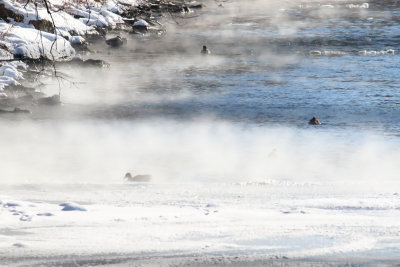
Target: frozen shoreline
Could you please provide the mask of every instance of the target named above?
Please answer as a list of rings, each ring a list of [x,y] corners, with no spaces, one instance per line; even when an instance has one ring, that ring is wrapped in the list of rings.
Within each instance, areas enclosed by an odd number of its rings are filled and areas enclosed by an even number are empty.
[[[9,263],[14,266],[25,265],[55,265],[68,266],[73,263],[99,265],[127,266],[133,264],[140,266],[162,265],[231,266],[273,264],[286,264],[290,266],[314,264],[318,265],[359,264],[375,263],[391,265],[398,263],[399,224],[397,219],[400,211],[400,197],[391,188],[371,190],[343,186],[275,182],[271,183],[219,184],[214,183],[162,184],[119,184],[20,185],[1,186],[0,194],[0,252],[2,263]]]
[[[308,258],[291,259],[287,258],[281,258],[278,256],[259,256],[237,255],[230,256],[212,255],[187,255],[175,254],[161,255],[157,254],[149,255],[121,254],[93,254],[91,255],[64,255],[57,257],[16,257],[4,258],[2,263],[8,266],[104,266],[192,266],[196,267],[211,266],[228,266],[232,267],[247,266],[252,266],[256,267],[261,266],[378,266],[397,266],[400,261],[394,257],[390,259],[386,258],[368,258],[364,256],[354,257],[345,257],[332,259],[332,257],[327,259],[321,258],[312,259]]]
[[[35,5],[29,2],[25,3],[18,0],[5,0],[0,6],[0,30],[2,34],[0,40],[0,98],[8,98],[8,94],[4,89],[9,86],[19,86],[24,74],[30,66],[26,62],[39,62],[43,61],[54,62],[69,61],[73,59],[80,59],[82,52],[89,52],[88,45],[92,39],[105,41],[108,31],[115,31],[114,34],[123,32],[142,33],[151,29],[150,25],[160,24],[156,21],[166,13],[171,14],[171,7],[173,13],[189,12],[189,3],[172,1],[129,0],[119,1],[114,0],[100,1],[89,0],[83,3],[64,0],[46,0],[47,2],[39,2]],[[158,17],[152,17],[152,13],[146,10],[150,6],[157,6]],[[140,27],[143,31],[135,32],[134,26]],[[10,91],[12,97],[13,87]]]

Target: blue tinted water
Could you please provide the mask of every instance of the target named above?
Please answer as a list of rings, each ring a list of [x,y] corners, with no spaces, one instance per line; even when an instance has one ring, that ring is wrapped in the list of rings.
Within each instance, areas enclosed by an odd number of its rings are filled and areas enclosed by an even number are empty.
[[[130,69],[118,83],[120,87],[126,88],[124,104],[112,105],[96,109],[95,114],[103,116],[119,116],[124,118],[169,117],[180,120],[201,117],[210,117],[225,120],[260,125],[279,125],[305,127],[312,116],[316,116],[324,123],[324,127],[332,129],[366,129],[396,136],[400,128],[400,100],[398,70],[400,65],[397,45],[400,41],[398,26],[400,17],[398,4],[369,2],[369,9],[349,8],[347,4],[358,4],[351,2],[341,2],[330,7],[322,7],[323,2],[315,2],[301,7],[297,5],[270,8],[266,6],[237,12],[244,3],[238,0],[224,3],[224,8],[216,8],[210,3],[197,18],[178,20],[178,25],[170,23],[166,35],[162,37],[146,36],[130,36],[135,48],[122,51],[114,51],[104,57],[113,63],[113,69],[121,73]],[[136,101],[146,94],[156,94],[169,100],[141,103]],[[323,51],[338,51],[345,54],[338,56],[314,56],[309,53],[314,50]],[[359,55],[359,51],[378,51],[394,49],[396,54]],[[202,58],[197,54],[204,43],[212,50],[212,55]],[[172,97],[184,93],[182,98]],[[143,69],[138,72],[138,65]],[[148,73],[144,76],[143,68]]]

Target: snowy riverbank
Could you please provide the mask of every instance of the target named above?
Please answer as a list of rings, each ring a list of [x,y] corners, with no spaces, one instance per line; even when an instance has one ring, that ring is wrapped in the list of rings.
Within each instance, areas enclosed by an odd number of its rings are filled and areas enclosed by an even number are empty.
[[[154,13],[146,11],[154,9],[160,14],[164,12],[188,12],[189,10],[184,1],[172,2],[137,0],[130,0],[118,1],[114,0],[98,1],[91,0],[83,2],[79,1],[54,0],[40,1],[35,3],[18,0],[4,0],[0,5],[0,65],[0,97],[7,97],[7,93],[3,90],[10,85],[19,85],[23,78],[23,72],[28,67],[24,62],[10,63],[8,61],[27,60],[37,60],[42,59],[52,61],[68,61],[78,55],[75,48],[85,48],[88,42],[87,38],[99,37],[104,39],[107,31],[134,26],[147,28],[148,23],[145,19],[152,20],[157,18],[151,17]]]
[[[70,59],[76,55],[73,45],[86,43],[84,36],[95,35],[100,35],[96,28],[97,27],[115,28],[119,24],[124,23],[120,14],[124,11],[121,9],[140,4],[138,0],[125,1],[123,5],[116,1],[110,0],[103,3],[95,1],[77,2],[73,1],[53,0],[48,0],[47,3],[43,2],[36,3],[36,6],[31,2],[11,0],[4,0],[0,6],[0,30],[1,34],[0,43],[0,60],[33,59],[38,59],[42,58],[52,60]],[[5,98],[4,87],[8,85],[19,85],[18,80],[23,79],[21,72],[16,69],[18,66],[26,68],[26,64],[3,63],[0,72],[1,77],[0,84],[0,90]]]
[[[398,193],[389,189],[381,190],[350,189],[346,185],[289,183],[275,181],[216,184],[174,184],[44,185],[1,186],[0,195],[0,255],[3,264],[8,263],[14,266],[39,264],[52,265],[68,265],[72,263],[93,265],[106,264],[127,265],[132,264],[147,265],[156,264],[160,266],[207,263],[217,265],[240,265],[241,260],[252,265],[277,262],[288,264],[299,261],[324,262],[348,263],[379,262],[394,263],[399,252],[398,243],[400,200]]]

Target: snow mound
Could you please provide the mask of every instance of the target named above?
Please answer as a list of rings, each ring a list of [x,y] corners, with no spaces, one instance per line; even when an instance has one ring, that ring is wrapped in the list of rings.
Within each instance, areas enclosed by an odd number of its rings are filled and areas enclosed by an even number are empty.
[[[118,15],[110,11],[100,8],[92,7],[88,7],[86,11],[79,8],[72,8],[68,9],[68,12],[76,16],[80,17],[79,20],[83,25],[95,26],[104,27],[109,27],[113,28],[114,27],[118,24],[120,23],[124,23],[121,16]]]
[[[134,25],[135,26],[140,26],[145,27],[149,26],[149,23],[144,20],[139,20],[135,22]]]
[[[4,205],[6,207],[17,207],[21,206],[17,203],[9,202]]]
[[[79,36],[72,36],[69,40],[71,44],[84,44],[86,41],[83,37]]]
[[[33,28],[26,28],[18,26],[10,27],[9,23],[0,22],[0,32],[3,32],[3,41],[7,43],[11,53],[18,57],[25,58],[37,59],[41,57],[55,60],[68,57],[72,57],[75,55],[75,51],[71,45],[70,42],[63,38],[50,33],[41,32]]]
[[[72,203],[61,203],[63,204],[58,205],[63,207],[62,211],[87,211],[86,209],[76,204]]]
[[[4,92],[4,88],[8,85],[19,85],[18,81],[16,80],[20,80],[23,79],[23,75],[20,69],[26,70],[27,66],[25,63],[19,61],[15,61],[13,62],[3,62],[0,66],[0,98],[3,97],[7,97],[7,96]]]
[[[87,25],[76,19],[71,15],[62,9],[64,5],[50,5],[55,7],[51,9],[60,8],[57,12],[48,13],[45,7],[38,6],[37,8],[31,4],[21,4],[15,1],[9,0],[4,0],[5,8],[13,11],[14,13],[23,15],[24,17],[23,23],[27,26],[29,25],[31,21],[40,21],[44,20],[50,22],[54,22],[58,34],[67,38],[71,37],[70,32],[74,32],[79,35],[83,35],[87,33],[92,34],[96,33],[95,29]]]
[[[49,217],[50,216],[54,216],[54,214],[47,212],[43,213],[39,213],[35,215],[40,216],[44,216]]]
[[[117,14],[133,5],[137,5],[140,3],[135,0],[126,0],[122,2],[111,0],[101,2],[90,0],[84,2],[78,1],[48,0],[50,13],[46,7],[39,3],[35,6],[30,2],[24,3],[14,0],[3,0],[4,8],[15,14],[15,18],[8,18],[4,21],[0,21],[0,59],[12,59],[13,55],[19,57],[35,59],[42,57],[52,60],[56,60],[67,57],[74,57],[75,51],[70,44],[82,44],[86,41],[82,36],[99,34],[94,26],[113,28],[117,25],[124,22],[121,16]]]

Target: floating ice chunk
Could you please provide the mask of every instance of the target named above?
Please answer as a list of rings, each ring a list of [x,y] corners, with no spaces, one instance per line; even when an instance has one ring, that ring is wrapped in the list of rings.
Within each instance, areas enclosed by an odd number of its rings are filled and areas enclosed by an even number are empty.
[[[392,49],[388,49],[390,50],[385,50],[377,51],[377,55],[381,55],[392,54],[392,55],[396,52]]]
[[[62,211],[88,211],[84,208],[79,206],[79,205],[72,203],[61,203],[63,204],[58,205],[63,207]]]
[[[322,54],[322,52],[318,50],[313,50],[309,52],[310,55],[319,56],[323,55]]]
[[[364,3],[360,4],[348,4],[347,7],[351,9],[367,9],[369,8],[369,4],[367,3]]]
[[[322,53],[326,56],[340,56],[347,55],[347,53],[343,51],[325,51]]]
[[[372,50],[368,51],[366,50],[362,50],[357,53],[360,55],[385,55],[389,54],[390,55],[394,55],[395,53],[396,52],[392,49],[387,49],[389,50],[382,50],[378,51]]]

